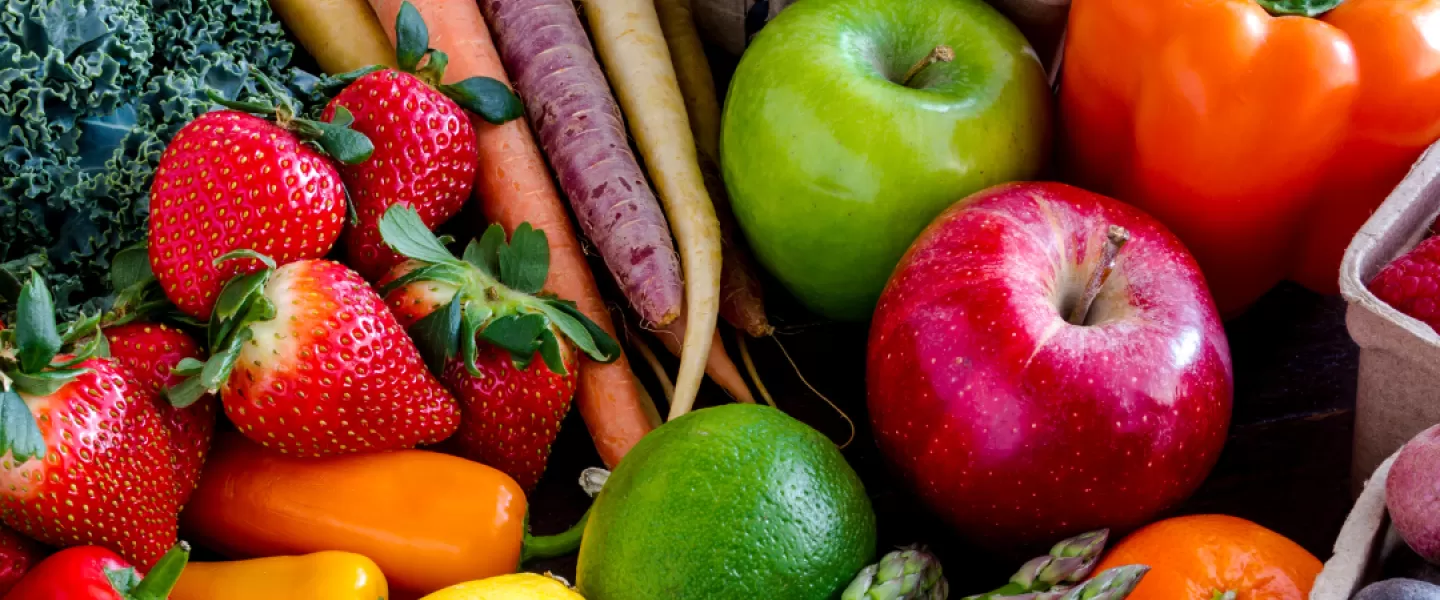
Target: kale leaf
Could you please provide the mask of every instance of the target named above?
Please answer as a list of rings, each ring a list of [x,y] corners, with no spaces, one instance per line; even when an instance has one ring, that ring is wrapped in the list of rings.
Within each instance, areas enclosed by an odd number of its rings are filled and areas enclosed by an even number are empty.
[[[320,79],[291,65],[295,49],[265,0],[8,0],[0,10],[0,265],[41,265],[63,316],[107,307],[113,293],[107,281],[111,255],[145,237],[150,182],[166,143],[184,124],[213,107],[204,94],[208,87],[231,99],[252,99],[260,90],[247,74],[255,66],[283,84],[303,103],[320,103]]]

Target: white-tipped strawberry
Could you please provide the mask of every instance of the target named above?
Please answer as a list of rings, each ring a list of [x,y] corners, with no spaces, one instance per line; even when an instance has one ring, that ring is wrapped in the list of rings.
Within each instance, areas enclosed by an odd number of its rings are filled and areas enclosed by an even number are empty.
[[[450,436],[459,424],[459,411],[455,400],[426,368],[419,352],[375,291],[355,271],[329,260],[303,260],[276,268],[268,258],[248,253],[243,256],[268,262],[266,270],[236,278],[220,294],[209,328],[211,358],[206,362],[184,361],[178,372],[191,378],[171,389],[171,400],[181,406],[210,391],[219,390],[226,414],[242,433],[259,444],[283,453],[310,457],[405,448],[436,443]]]
[[[529,491],[537,484],[576,388],[575,349],[600,362],[615,361],[620,351],[615,341],[576,309],[573,303],[540,294],[550,264],[546,234],[522,223],[507,244],[503,229],[495,224],[465,250],[463,260],[453,256],[409,207],[389,208],[379,225],[384,241],[409,260],[396,268],[381,284],[388,304],[410,330],[431,368],[460,400],[463,408],[462,424],[454,442],[464,456],[503,470]]]

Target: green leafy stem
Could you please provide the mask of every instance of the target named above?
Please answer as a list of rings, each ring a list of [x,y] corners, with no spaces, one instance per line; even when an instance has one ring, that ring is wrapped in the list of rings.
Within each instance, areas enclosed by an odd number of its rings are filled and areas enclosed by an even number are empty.
[[[443,76],[448,63],[448,54],[429,47],[429,35],[428,28],[418,10],[408,1],[403,2],[396,19],[396,58],[401,71],[415,75],[488,123],[499,125],[520,117],[524,112],[523,104],[510,88],[498,80],[487,77],[473,77],[451,84],[443,84]],[[336,76],[336,82],[346,84],[366,75],[383,70],[382,66],[374,65]]]
[[[0,331],[0,453],[10,452],[15,460],[22,463],[32,458],[43,458],[46,453],[45,443],[37,422],[23,396],[42,397],[52,395],[77,377],[90,371],[82,364],[94,357],[108,354],[103,335],[98,334],[99,315],[74,321],[62,333],[57,324],[53,299],[43,278],[33,269],[17,295],[17,308],[14,328]],[[84,344],[67,355],[60,351],[82,336],[81,331],[98,331]]]
[[[275,103],[234,101],[226,99],[213,90],[207,90],[207,95],[212,102],[234,110],[273,117],[278,125],[293,132],[303,140],[314,144],[327,154],[344,164],[351,165],[364,162],[372,156],[374,149],[372,141],[362,133],[349,128],[354,121],[353,114],[343,106],[338,106],[330,122],[298,118],[299,110],[283,92],[278,84],[258,70],[252,68],[252,74],[266,89]]]
[[[507,242],[503,228],[492,224],[480,238],[469,243],[461,258],[456,258],[421,220],[417,212],[409,206],[395,205],[388,209],[378,225],[383,240],[398,253],[416,261],[419,266],[383,286],[381,294],[418,282],[442,282],[459,289],[449,303],[420,320],[410,330],[430,369],[439,372],[450,358],[461,354],[469,371],[477,375],[478,343],[482,340],[509,352],[518,369],[526,368],[537,351],[552,372],[566,373],[559,336],[563,337],[594,361],[613,362],[621,352],[617,342],[597,324],[581,313],[574,303],[541,293],[549,268],[549,246],[546,234],[523,222]]]

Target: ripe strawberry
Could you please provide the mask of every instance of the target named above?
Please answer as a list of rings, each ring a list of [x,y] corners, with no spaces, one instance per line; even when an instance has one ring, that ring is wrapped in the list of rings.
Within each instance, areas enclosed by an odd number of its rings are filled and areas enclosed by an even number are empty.
[[[252,250],[264,253],[281,263],[324,256],[330,251],[343,229],[346,212],[344,191],[338,171],[328,158],[305,143],[311,139],[343,162],[358,162],[368,158],[371,149],[368,139],[343,127],[348,116],[342,112],[334,124],[294,119],[295,109],[284,103],[280,108],[215,101],[275,115],[287,127],[232,109],[203,114],[180,130],[167,147],[158,166],[150,193],[149,253],[152,269],[169,299],[192,318],[208,319],[220,289],[237,274],[253,273],[264,266],[257,260],[235,260],[216,265],[216,259],[235,250]]]
[[[104,330],[110,349],[111,359],[130,372],[130,388],[146,400],[155,403],[170,433],[173,463],[178,481],[185,491],[181,499],[182,506],[197,484],[205,456],[209,449],[216,422],[215,400],[213,396],[207,396],[185,408],[174,407],[166,397],[166,391],[185,379],[172,371],[185,359],[200,360],[204,357],[200,346],[189,334],[163,324],[133,322]]]
[[[398,203],[415,207],[427,227],[433,229],[457,214],[472,190],[479,159],[475,132],[461,105],[491,123],[499,124],[520,116],[524,107],[505,85],[488,78],[475,78],[452,85],[441,85],[446,58],[438,51],[428,50],[428,32],[418,12],[407,1],[396,18],[398,70],[368,68],[343,77],[358,77],[329,102],[321,118],[328,119],[342,105],[356,117],[352,127],[372,139],[376,150],[371,161],[339,168],[359,218],[344,234],[348,263],[368,280],[375,281],[404,259],[384,245],[376,226],[387,208]],[[425,55],[431,59],[423,69],[416,70]]]
[[[1404,313],[1417,319],[1440,331],[1440,238],[1433,237],[1423,241],[1408,253],[1396,259],[1382,269],[1370,282],[1368,287],[1378,298]]]
[[[155,403],[136,399],[125,369],[108,359],[92,357],[100,344],[92,342],[77,355],[57,354],[63,343],[55,328],[51,298],[39,275],[33,275],[20,294],[16,330],[5,333],[0,355],[0,409],[6,416],[2,448],[7,453],[0,463],[0,521],[35,540],[57,546],[93,544],[110,548],[137,565],[150,566],[176,542],[177,517],[185,490],[176,480],[169,432]]]
[[[44,550],[39,544],[4,526],[0,526],[0,598],[4,598],[24,575],[45,556]]]
[[[219,389],[226,413],[244,435],[281,453],[316,456],[405,448],[439,442],[454,433],[460,419],[456,401],[425,368],[419,353],[374,290],[359,275],[339,263],[323,260],[304,260],[236,279],[223,292],[210,327],[215,354],[210,360],[221,365],[208,381],[198,365],[180,371],[193,378],[171,390],[171,401],[183,406],[206,391]]]
[[[544,234],[523,224],[506,245],[503,230],[495,225],[465,251],[465,261],[454,258],[424,226],[412,208],[390,208],[380,225],[385,240],[411,260],[395,268],[382,284],[387,303],[414,335],[432,370],[461,401],[463,413],[459,434],[451,440],[459,454],[505,471],[527,490],[533,489],[543,473],[548,455],[575,392],[578,377],[574,347],[601,363],[614,360],[620,351],[614,340],[566,301],[534,296],[544,283],[548,266],[548,243]]]
[[[448,360],[440,380],[464,403],[462,425],[453,440],[460,452],[468,458],[496,468],[510,475],[527,492],[534,489],[545,469],[552,443],[558,437],[560,425],[568,411],[575,392],[578,375],[574,353],[566,347],[565,372],[552,372],[537,356],[533,357],[528,367],[518,368],[508,352],[490,344],[480,344],[475,364],[480,375],[471,373],[463,359]]]

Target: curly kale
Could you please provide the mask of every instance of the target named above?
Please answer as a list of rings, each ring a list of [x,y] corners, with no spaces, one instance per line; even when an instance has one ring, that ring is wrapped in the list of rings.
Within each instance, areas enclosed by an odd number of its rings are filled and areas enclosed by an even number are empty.
[[[122,248],[144,239],[148,208],[148,188],[166,142],[190,120],[213,107],[204,94],[207,87],[230,99],[249,99],[259,92],[248,74],[255,67],[288,86],[301,102],[320,102],[319,79],[290,65],[295,51],[265,0],[7,0],[0,8],[0,265],[42,265],[62,313],[106,307],[112,293],[108,285],[109,258]]]

